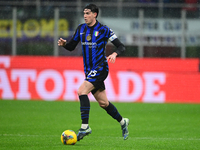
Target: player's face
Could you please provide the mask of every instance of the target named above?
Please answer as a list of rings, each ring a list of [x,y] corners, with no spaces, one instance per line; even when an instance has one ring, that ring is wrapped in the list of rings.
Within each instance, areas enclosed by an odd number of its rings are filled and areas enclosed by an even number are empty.
[[[97,14],[90,11],[92,10],[88,9],[85,9],[84,12],[84,17],[85,23],[89,26],[93,26],[96,22],[96,16]]]

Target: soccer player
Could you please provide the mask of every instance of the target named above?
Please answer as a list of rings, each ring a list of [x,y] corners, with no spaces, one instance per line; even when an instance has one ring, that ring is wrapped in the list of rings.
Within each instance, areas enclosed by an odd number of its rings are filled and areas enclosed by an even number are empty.
[[[81,41],[83,57],[84,65],[85,79],[81,85],[78,90],[78,94],[80,101],[80,108],[82,123],[81,127],[77,135],[77,140],[80,141],[85,136],[91,133],[92,131],[88,123],[89,119],[90,103],[88,95],[91,92],[94,96],[96,100],[102,108],[106,110],[106,112],[120,123],[122,130],[122,135],[125,141],[128,138],[129,132],[128,130],[129,120],[128,118],[123,118],[120,114],[117,109],[112,103],[108,101],[105,89],[104,81],[107,77],[108,73],[108,62],[114,63],[117,56],[121,54],[125,49],[124,45],[120,41],[112,30],[108,27],[103,25],[97,21],[97,17],[99,12],[99,10],[97,6],[93,4],[88,4],[83,10],[85,23],[79,25],[76,30],[72,38],[69,42],[61,38],[58,41],[58,46],[62,46],[66,49],[70,51],[74,50],[78,43]],[[116,51],[107,57],[105,55],[105,47],[108,41],[109,39],[116,47]]]

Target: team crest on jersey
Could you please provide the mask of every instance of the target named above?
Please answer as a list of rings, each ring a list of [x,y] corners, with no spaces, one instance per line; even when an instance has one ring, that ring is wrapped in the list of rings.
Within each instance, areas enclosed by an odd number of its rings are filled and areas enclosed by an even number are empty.
[[[91,40],[91,35],[90,34],[86,37],[87,41],[89,41]]]
[[[95,31],[95,36],[97,37],[99,35],[99,31]]]

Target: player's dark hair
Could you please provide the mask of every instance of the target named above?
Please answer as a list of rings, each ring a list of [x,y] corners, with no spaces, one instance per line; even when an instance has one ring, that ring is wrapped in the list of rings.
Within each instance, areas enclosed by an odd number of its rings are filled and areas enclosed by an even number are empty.
[[[91,12],[96,13],[97,13],[96,19],[97,17],[99,12],[99,8],[94,4],[89,4],[85,6],[83,10],[88,9],[92,10],[91,11]]]

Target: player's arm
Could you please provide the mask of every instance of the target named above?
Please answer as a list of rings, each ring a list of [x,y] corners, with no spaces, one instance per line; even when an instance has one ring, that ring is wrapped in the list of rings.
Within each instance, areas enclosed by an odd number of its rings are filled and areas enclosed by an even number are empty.
[[[70,51],[73,51],[77,45],[79,41],[75,41],[72,39],[68,42],[65,40],[61,38],[58,40],[58,46],[61,46]]]
[[[79,28],[77,28],[75,33],[70,41],[68,42],[65,40],[61,38],[58,40],[58,46],[62,46],[66,49],[70,51],[73,51],[79,42],[80,40],[79,34],[80,36],[79,32],[80,30],[80,26],[77,27]]]
[[[110,42],[114,43],[112,44],[115,45],[117,49],[116,50],[116,51],[112,53],[112,54],[107,57],[107,60],[112,63],[115,63],[116,57],[118,56],[125,51],[125,47],[120,41],[118,38],[116,38]]]
[[[110,41],[114,44],[112,45],[115,45],[117,49],[116,49],[115,53],[116,51],[117,55],[118,56],[124,52],[125,51],[125,47],[117,37],[116,39],[115,39],[112,41]]]
[[[76,41],[72,39],[68,42],[66,43],[65,44],[63,47],[68,50],[71,51],[73,51],[79,42],[80,41]]]

